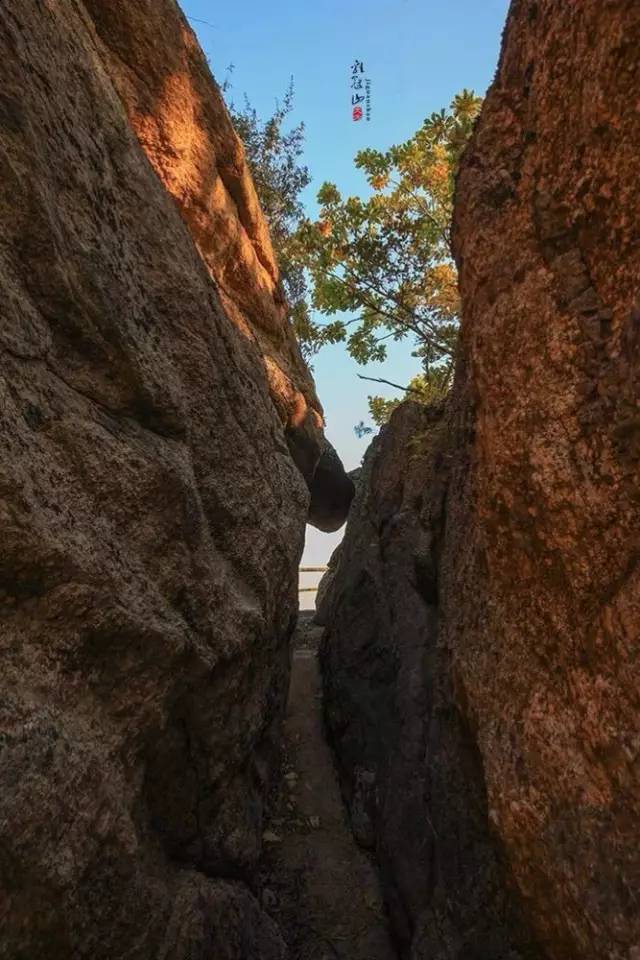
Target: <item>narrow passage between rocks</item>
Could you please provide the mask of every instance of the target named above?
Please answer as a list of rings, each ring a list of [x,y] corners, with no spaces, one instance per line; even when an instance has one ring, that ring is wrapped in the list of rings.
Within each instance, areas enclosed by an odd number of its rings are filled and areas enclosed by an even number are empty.
[[[321,631],[302,613],[294,640],[291,685],[284,734],[284,765],[282,781],[272,798],[264,835],[265,850],[259,878],[263,906],[278,923],[288,942],[291,960],[395,960],[396,954],[390,939],[375,864],[355,843],[346,816],[329,746],[325,741],[322,719],[321,683],[317,652]]]

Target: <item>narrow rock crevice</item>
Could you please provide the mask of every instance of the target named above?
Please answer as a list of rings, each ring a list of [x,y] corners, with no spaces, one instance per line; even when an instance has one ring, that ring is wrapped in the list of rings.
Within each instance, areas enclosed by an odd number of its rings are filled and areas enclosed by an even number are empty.
[[[257,893],[264,908],[277,923],[289,947],[290,960],[393,960],[397,958],[386,916],[376,866],[370,855],[358,847],[352,834],[322,720],[322,694],[318,654],[321,629],[313,624],[309,616],[301,613],[293,644],[291,683],[283,732],[283,775],[271,796],[264,834],[265,848],[258,870]]]
[[[441,406],[402,403],[374,441],[355,483],[324,435],[323,409],[290,325],[268,231],[241,147],[203,54],[175,0],[4,0],[0,5],[0,539],[0,958],[17,960],[640,960],[639,864],[640,382],[640,196],[637,181],[640,6],[636,0],[512,0],[497,74],[458,171],[453,237],[462,299],[461,337],[454,388]],[[298,616],[297,579],[306,522],[335,532],[350,512],[346,535],[318,594],[318,629]]]

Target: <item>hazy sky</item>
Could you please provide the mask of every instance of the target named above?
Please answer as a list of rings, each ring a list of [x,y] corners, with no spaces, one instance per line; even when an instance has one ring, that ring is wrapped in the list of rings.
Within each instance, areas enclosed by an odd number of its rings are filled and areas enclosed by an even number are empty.
[[[251,0],[223,4],[209,0],[181,0],[219,81],[223,81],[227,64],[234,63],[233,94],[239,102],[245,91],[260,114],[267,115],[293,75],[295,86],[295,122],[303,120],[306,126],[306,162],[314,179],[305,197],[311,212],[315,212],[315,193],[325,178],[336,183],[343,193],[359,193],[365,188],[364,178],[353,166],[354,153],[366,146],[385,148],[410,137],[430,113],[448,105],[456,92],[466,86],[482,94],[493,79],[508,0],[323,0],[313,3],[288,0]],[[386,364],[358,368],[341,345],[329,347],[314,362],[314,375],[327,420],[327,433],[349,469],[358,465],[368,441],[355,438],[353,424],[367,419],[367,395],[372,392],[398,396],[396,392],[357,380],[358,372],[406,383],[418,370],[409,344],[396,345]],[[351,115],[350,67],[356,58],[364,62],[365,76],[371,79],[371,121],[353,122]],[[309,529],[304,559],[306,563],[324,563],[342,534],[328,536]]]

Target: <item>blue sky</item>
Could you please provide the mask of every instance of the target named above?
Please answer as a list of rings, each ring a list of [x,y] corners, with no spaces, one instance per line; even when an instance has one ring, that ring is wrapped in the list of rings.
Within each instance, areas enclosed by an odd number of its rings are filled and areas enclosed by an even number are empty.
[[[267,115],[293,75],[295,86],[295,111],[292,122],[306,122],[306,162],[314,179],[304,198],[312,215],[315,211],[315,194],[323,180],[333,180],[344,194],[364,192],[366,184],[352,163],[356,151],[367,146],[385,148],[410,137],[430,113],[448,105],[456,92],[465,86],[483,94],[494,75],[508,0],[328,0],[295,3],[290,0],[249,0],[236,4],[222,4],[207,0],[180,0],[221,83],[227,64],[234,63],[233,96],[240,101],[245,91],[260,114]],[[358,465],[368,441],[356,439],[352,426],[363,418],[367,422],[367,395],[372,392],[397,397],[397,392],[357,380],[357,372],[405,383],[418,371],[409,343],[394,346],[386,363],[357,367],[340,344],[329,347],[314,361],[314,375],[326,415],[328,435],[349,469]],[[371,81],[371,121],[352,122],[351,116],[350,66],[356,58],[364,62],[365,74]],[[308,563],[324,563],[341,536],[309,531],[304,560]]]

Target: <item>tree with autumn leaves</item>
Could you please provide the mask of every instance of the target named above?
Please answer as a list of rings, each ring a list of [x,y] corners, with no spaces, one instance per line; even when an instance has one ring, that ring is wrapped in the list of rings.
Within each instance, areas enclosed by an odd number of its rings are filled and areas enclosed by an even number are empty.
[[[450,240],[455,173],[482,102],[472,91],[464,90],[455,97],[449,109],[432,114],[411,139],[384,152],[367,148],[356,155],[355,165],[364,172],[371,191],[368,197],[342,197],[335,184],[324,183],[317,196],[321,211],[317,221],[302,219],[293,242],[294,258],[303,265],[310,280],[312,309],[328,318],[328,322],[313,322],[307,314],[306,325],[298,331],[310,355],[327,343],[346,342],[349,353],[360,364],[385,360],[387,342],[409,339],[422,369],[404,390],[427,403],[444,396],[451,382],[459,316],[459,300],[456,269],[451,255]],[[384,422],[397,402],[370,396],[370,411],[375,422]]]
[[[404,392],[426,403],[444,396],[451,382],[458,323],[459,308],[456,269],[449,249],[455,173],[482,101],[471,91],[462,90],[447,109],[431,115],[410,139],[385,151],[363,150],[355,158],[356,166],[364,172],[370,189],[367,197],[342,197],[335,184],[324,183],[318,193],[319,217],[315,222],[305,216],[301,195],[311,180],[308,170],[301,163],[304,135],[303,123],[287,131],[286,122],[294,104],[292,83],[272,115],[263,121],[246,98],[241,108],[229,103],[232,118],[244,144],[262,206],[269,221],[290,308],[290,317],[307,361],[328,343],[344,342],[357,364],[385,360],[388,341],[410,340],[421,370],[408,385],[398,385],[401,394],[396,401],[369,396],[370,412],[375,423],[384,423]],[[228,95],[232,85],[228,76],[222,90]]]

